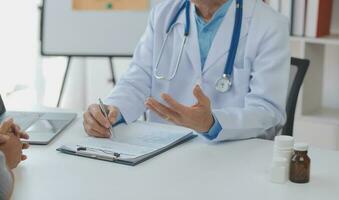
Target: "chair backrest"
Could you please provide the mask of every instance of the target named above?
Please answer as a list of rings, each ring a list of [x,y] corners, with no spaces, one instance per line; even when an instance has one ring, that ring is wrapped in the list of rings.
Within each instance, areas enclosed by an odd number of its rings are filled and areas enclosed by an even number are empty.
[[[296,58],[292,58],[291,61],[291,66],[290,77],[288,95],[286,107],[287,119],[287,121],[282,131],[282,135],[286,135],[293,136],[294,119],[295,115],[296,107],[299,93],[307,71],[310,64],[310,60]]]

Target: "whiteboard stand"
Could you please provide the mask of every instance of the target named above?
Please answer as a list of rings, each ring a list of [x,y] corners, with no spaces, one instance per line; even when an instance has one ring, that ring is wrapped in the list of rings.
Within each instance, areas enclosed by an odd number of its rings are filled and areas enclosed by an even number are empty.
[[[67,59],[67,64],[66,69],[64,74],[62,83],[58,99],[57,106],[58,107],[60,107],[61,102],[64,92],[65,85],[68,75],[69,71],[72,58],[72,56],[68,56]]]
[[[60,91],[57,104],[57,107],[60,107],[62,99],[63,99],[66,82],[69,75],[69,71],[70,69],[71,63],[73,56],[67,56],[67,64],[66,69],[64,74]],[[112,56],[110,56],[108,57],[109,61],[109,66],[111,74],[111,79],[109,79],[109,82],[112,82],[114,87],[116,83],[116,78],[115,76],[113,60],[115,58]]]
[[[114,70],[114,66],[113,61],[114,57],[109,57],[110,68],[111,76],[112,79],[108,80],[113,83],[114,87],[116,83],[116,79]]]
[[[57,104],[57,107],[60,107],[69,74],[72,58],[77,57],[102,57],[109,58],[109,62],[111,75],[111,82],[115,84],[116,80],[112,58],[117,57],[132,57],[134,50],[145,31],[145,27],[147,27],[149,15],[149,9],[137,11],[133,10],[119,10],[110,12],[98,10],[91,10],[85,11],[79,10],[75,10],[73,6],[72,0],[42,0],[42,6],[38,7],[41,11],[41,31],[40,35],[41,45],[41,56],[65,56],[68,58],[67,67],[63,79]],[[150,0],[149,7],[150,8],[163,0]],[[127,40],[121,39],[126,37],[128,36]]]

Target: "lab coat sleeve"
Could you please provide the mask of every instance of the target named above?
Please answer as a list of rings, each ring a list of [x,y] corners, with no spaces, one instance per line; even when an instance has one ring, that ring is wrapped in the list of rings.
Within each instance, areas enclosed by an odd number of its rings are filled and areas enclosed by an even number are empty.
[[[234,107],[217,110],[213,110],[215,116],[222,126],[222,130],[218,136],[212,141],[220,141],[246,139],[260,137],[268,139],[273,139],[278,130],[283,126],[286,120],[286,113],[285,109],[287,97],[288,84],[289,80],[290,62],[289,33],[289,24],[285,18],[281,18],[276,23],[267,30],[260,40],[255,58],[253,59],[251,71],[251,78],[249,86],[249,93],[245,96],[244,107],[242,108]]]
[[[116,122],[111,126],[114,127],[120,124],[125,123],[126,123],[125,119],[124,118],[120,112],[119,111],[117,118],[116,117]]]
[[[151,92],[152,70],[153,51],[154,35],[154,28],[153,24],[154,14],[154,9],[151,13],[148,25],[144,34],[140,40],[137,46],[133,57],[132,62],[128,70],[124,75],[119,81],[111,93],[104,101],[105,104],[112,105],[118,107],[126,123],[130,123],[138,119],[145,110],[144,101],[149,97]]]

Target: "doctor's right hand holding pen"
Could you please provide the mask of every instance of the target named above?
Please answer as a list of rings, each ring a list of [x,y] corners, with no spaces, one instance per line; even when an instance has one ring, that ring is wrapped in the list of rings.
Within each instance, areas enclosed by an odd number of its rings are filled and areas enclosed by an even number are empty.
[[[96,137],[103,138],[107,138],[111,137],[111,134],[109,130],[112,125],[116,123],[118,118],[120,114],[120,112],[118,108],[114,106],[109,106],[105,105],[107,110],[108,110],[108,120],[102,112],[99,104],[93,104],[88,107],[88,109],[83,115],[84,120],[83,123],[86,133],[91,136]]]

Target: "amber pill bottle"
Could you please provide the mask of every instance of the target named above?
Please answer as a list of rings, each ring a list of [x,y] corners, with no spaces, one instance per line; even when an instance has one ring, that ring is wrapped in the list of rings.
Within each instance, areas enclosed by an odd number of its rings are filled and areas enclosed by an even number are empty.
[[[310,174],[311,160],[308,155],[308,144],[299,143],[294,145],[294,152],[291,159],[290,168],[290,174],[289,178],[291,182],[298,183],[308,183],[310,180]]]

